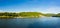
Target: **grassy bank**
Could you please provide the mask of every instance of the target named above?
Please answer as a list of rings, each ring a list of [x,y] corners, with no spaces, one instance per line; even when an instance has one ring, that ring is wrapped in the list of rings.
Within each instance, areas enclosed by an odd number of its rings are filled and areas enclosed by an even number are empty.
[[[0,19],[4,19],[15,18],[13,16],[0,16]]]

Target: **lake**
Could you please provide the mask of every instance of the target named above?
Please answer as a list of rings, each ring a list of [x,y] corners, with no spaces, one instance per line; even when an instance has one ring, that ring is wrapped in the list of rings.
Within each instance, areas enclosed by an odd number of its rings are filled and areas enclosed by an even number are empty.
[[[0,19],[0,28],[60,28],[60,17],[45,17],[41,18],[24,18],[20,19],[22,18],[18,18],[6,19]]]

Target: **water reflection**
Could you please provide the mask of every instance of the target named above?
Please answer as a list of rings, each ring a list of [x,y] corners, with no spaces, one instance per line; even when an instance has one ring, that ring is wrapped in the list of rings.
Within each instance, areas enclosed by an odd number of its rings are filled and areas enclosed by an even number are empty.
[[[60,28],[60,18],[52,17],[49,18],[45,17],[43,18],[37,18],[39,19],[35,18],[31,19],[32,18],[27,19],[29,18],[25,19],[16,18],[14,19],[0,19],[0,27],[2,28],[6,28],[4,27],[9,28]]]
[[[60,24],[58,23],[60,23],[59,18],[54,18],[56,17],[52,18],[53,17],[49,18],[42,18],[39,20],[38,21],[38,22],[33,23],[35,24],[31,24],[29,25],[32,26],[28,28],[33,28],[31,27],[35,28],[60,28]]]

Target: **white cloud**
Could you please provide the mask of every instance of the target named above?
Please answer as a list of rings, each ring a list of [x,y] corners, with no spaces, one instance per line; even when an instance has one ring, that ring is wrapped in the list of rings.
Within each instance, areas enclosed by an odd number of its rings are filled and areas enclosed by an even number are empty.
[[[60,7],[51,7],[47,9],[46,8],[46,13],[60,13]]]
[[[0,12],[5,12],[2,10],[0,10]]]

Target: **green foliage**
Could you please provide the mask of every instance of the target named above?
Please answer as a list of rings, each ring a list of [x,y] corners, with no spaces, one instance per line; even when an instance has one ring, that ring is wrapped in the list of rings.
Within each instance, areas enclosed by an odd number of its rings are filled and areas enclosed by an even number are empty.
[[[60,13],[59,12],[56,16],[55,14],[55,17],[60,17]]]
[[[36,16],[34,17],[41,15],[42,15],[42,13],[36,12],[22,12],[18,14],[23,17],[28,17],[31,16],[29,17]]]
[[[4,13],[0,13],[0,16],[19,16],[15,13],[11,13],[5,12]]]
[[[44,14],[44,16],[51,17],[57,14],[48,13],[46,14]]]
[[[57,16],[60,16],[60,13],[58,13]]]
[[[1,11],[0,16],[0,18],[8,18],[19,17],[42,17],[40,15],[48,17],[60,17],[60,13],[56,14],[52,14],[52,13],[45,14],[38,12],[27,12],[15,13],[4,12],[3,14]]]

